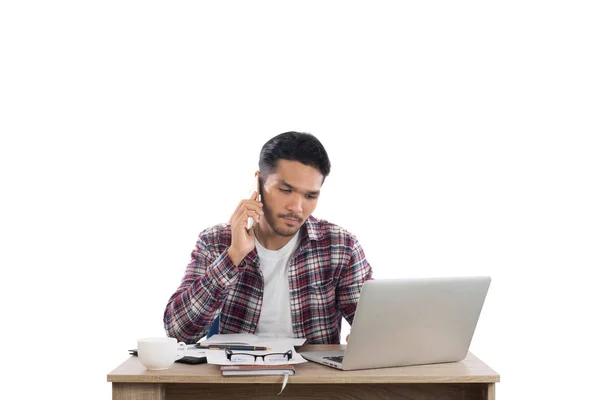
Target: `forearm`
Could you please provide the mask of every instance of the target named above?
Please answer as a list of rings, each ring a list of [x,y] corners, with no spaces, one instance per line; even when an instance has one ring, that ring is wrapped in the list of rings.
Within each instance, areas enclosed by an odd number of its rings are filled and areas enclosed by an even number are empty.
[[[205,335],[228,293],[231,286],[237,278],[238,270],[226,251],[205,268],[205,273],[198,273],[197,266],[190,264],[185,278],[177,291],[171,297],[165,309],[163,322],[167,335],[187,343],[195,343]]]
[[[338,306],[342,314],[351,326],[352,325],[362,286],[365,281],[372,279],[372,269],[365,256],[362,247],[356,242],[351,255],[350,259],[344,269],[336,290],[336,294]]]

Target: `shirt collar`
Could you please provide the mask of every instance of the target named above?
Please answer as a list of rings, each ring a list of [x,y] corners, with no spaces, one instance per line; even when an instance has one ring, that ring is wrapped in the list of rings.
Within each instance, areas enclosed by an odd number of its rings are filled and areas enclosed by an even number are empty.
[[[319,224],[317,219],[311,215],[310,215],[306,221],[301,229],[300,239],[300,243],[298,247],[298,252],[303,252],[305,249],[308,241],[315,241],[322,240],[323,236],[323,232],[319,228]],[[258,253],[256,248],[254,248],[248,257],[254,264],[258,263]]]
[[[310,215],[306,221],[304,225],[306,227],[304,236],[307,236],[309,240],[321,240],[323,235],[321,231],[318,228],[318,223],[317,219]]]

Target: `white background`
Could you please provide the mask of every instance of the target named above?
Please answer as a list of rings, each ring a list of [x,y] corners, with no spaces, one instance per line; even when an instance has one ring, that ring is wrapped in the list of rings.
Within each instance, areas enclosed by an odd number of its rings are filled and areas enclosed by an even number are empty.
[[[0,220],[3,393],[18,389],[20,398],[46,397],[64,390],[63,377],[71,383],[63,398],[110,399],[110,387],[105,375],[126,359],[139,337],[163,335],[162,316],[165,304],[178,285],[200,230],[228,219],[240,199],[249,193],[261,146],[274,135],[289,130],[310,131],[322,140],[333,166],[315,213],[356,233],[378,278],[491,274],[493,281],[470,350],[501,374],[498,399],[588,397],[598,358],[597,297],[596,271],[600,264],[599,114],[600,108],[599,8],[593,1],[409,2],[219,2],[211,7],[199,2],[117,1],[3,2],[0,6]]]

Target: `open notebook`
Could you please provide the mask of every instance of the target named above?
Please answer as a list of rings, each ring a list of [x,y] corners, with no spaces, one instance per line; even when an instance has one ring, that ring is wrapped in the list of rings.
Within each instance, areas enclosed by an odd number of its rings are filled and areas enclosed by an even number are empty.
[[[271,342],[283,341],[290,342],[294,347],[303,345],[307,339],[303,338],[282,338],[263,336],[259,336],[251,334],[216,334],[207,339],[199,341],[195,346],[204,348],[214,344],[229,344],[233,345],[237,344],[244,345],[262,345],[266,342],[270,343]]]

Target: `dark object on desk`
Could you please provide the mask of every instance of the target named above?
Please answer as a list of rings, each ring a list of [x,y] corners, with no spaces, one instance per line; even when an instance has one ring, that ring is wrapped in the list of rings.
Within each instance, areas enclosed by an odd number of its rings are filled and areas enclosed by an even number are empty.
[[[175,361],[177,363],[190,364],[192,365],[208,363],[206,357],[196,357],[186,356],[182,358]],[[129,350],[130,355],[137,356],[137,350]]]
[[[220,319],[218,315],[217,316],[211,325],[208,332],[206,336],[207,339],[214,335],[219,333],[219,327]]]

